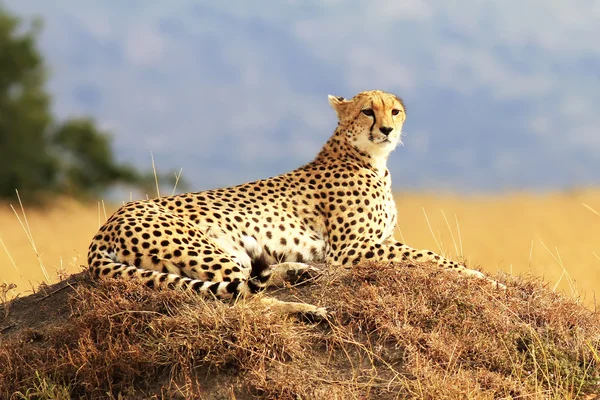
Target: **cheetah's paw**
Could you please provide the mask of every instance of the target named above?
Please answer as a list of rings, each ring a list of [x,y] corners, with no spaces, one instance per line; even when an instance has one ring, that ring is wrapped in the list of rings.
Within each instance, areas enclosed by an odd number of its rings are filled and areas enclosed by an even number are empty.
[[[320,307],[315,307],[311,310],[305,310],[298,313],[301,318],[306,320],[310,322],[318,322],[326,320],[330,313],[326,308]]]
[[[273,284],[279,286],[286,282],[293,284],[299,284],[314,279],[319,276],[322,272],[321,270],[312,266],[303,263],[295,262],[286,262],[278,264],[272,266],[274,273]]]

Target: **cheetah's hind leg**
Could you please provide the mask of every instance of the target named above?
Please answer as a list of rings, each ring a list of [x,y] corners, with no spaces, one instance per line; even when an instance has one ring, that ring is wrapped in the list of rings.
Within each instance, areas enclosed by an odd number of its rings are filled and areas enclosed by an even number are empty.
[[[325,308],[316,306],[311,304],[295,302],[289,302],[280,300],[270,297],[266,297],[260,296],[260,302],[276,312],[282,314],[294,314],[306,318],[307,320],[315,322],[325,320],[329,313]]]
[[[284,287],[286,283],[296,284],[305,282],[315,278],[323,272],[319,269],[304,263],[298,262],[284,262],[277,264],[271,265],[272,274],[267,286]]]

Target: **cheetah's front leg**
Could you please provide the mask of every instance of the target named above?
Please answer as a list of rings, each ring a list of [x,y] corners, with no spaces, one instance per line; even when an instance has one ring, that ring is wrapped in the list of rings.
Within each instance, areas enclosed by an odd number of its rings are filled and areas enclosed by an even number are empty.
[[[433,262],[448,271],[455,271],[462,274],[486,280],[491,283],[494,288],[506,289],[506,286],[486,276],[482,272],[475,270],[466,268],[465,266],[443,257],[429,250],[418,250],[392,239],[381,244],[371,244],[366,241],[360,242],[360,245],[344,246],[340,246],[340,250],[337,255],[327,258],[335,262],[344,264],[370,260],[383,262],[398,261],[407,261],[417,263],[422,263]]]

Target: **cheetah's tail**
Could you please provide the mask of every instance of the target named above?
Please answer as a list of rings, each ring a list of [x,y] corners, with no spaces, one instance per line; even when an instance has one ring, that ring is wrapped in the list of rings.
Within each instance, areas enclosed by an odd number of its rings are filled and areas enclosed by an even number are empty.
[[[249,278],[247,282],[247,286],[251,293],[255,293],[264,289],[270,279],[273,272],[265,257],[264,253],[255,238],[247,236],[242,239],[244,242],[244,246],[247,253],[251,260],[251,269]]]
[[[259,292],[265,288],[271,276],[272,271],[264,256],[262,250],[254,238],[249,238],[245,243],[245,248],[251,260],[251,271],[247,280],[231,282],[227,281],[215,282],[183,277],[177,274],[145,269],[121,262],[114,253],[106,251],[98,252],[91,256],[89,263],[91,271],[95,277],[117,278],[122,277],[130,280],[134,279],[142,281],[145,285],[151,288],[160,288],[177,289],[197,293],[206,297],[215,297],[221,299],[227,299],[241,297]]]

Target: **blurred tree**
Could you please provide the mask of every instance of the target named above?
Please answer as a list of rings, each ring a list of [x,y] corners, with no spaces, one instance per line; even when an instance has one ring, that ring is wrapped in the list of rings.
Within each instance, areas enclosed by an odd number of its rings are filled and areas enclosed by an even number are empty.
[[[36,20],[26,32],[19,33],[19,20],[0,9],[0,197],[14,196],[15,187],[25,193],[44,191],[54,187],[58,166],[56,159],[47,151],[49,142],[49,129],[52,119],[49,109],[49,97],[44,89],[45,75],[42,58],[35,47],[35,38],[42,24]]]
[[[141,173],[130,166],[116,163],[111,147],[111,137],[109,133],[98,130],[92,118],[73,118],[61,124],[52,133],[53,147],[59,156],[58,180],[57,184],[61,191],[73,196],[77,196],[81,194],[98,194],[113,185],[119,183],[132,185],[146,193],[155,193],[155,178],[163,184],[174,185],[177,177],[173,174],[167,175],[158,174],[156,178],[153,172]]]
[[[24,200],[31,201],[39,200],[42,195],[49,193],[64,193],[74,196],[83,197],[101,192],[114,184],[123,183],[144,190],[150,190],[155,179],[151,173],[141,173],[130,166],[119,164],[115,159],[111,145],[111,136],[97,128],[93,120],[89,118],[76,118],[61,122],[54,121],[50,111],[50,97],[45,88],[46,72],[43,58],[36,47],[36,40],[42,25],[40,20],[35,20],[28,26],[24,26],[18,18],[9,14],[0,4],[0,198],[14,198],[16,188]],[[174,182],[174,178],[168,177],[167,182]]]
[[[97,129],[92,118],[78,118],[69,120],[59,125],[53,133],[52,140],[60,161],[59,166],[58,182],[60,189],[71,195],[75,195],[82,192],[86,193],[103,191],[114,183],[138,184],[141,180],[141,175],[132,167],[118,164],[115,160],[111,147],[111,138],[108,134]]]

